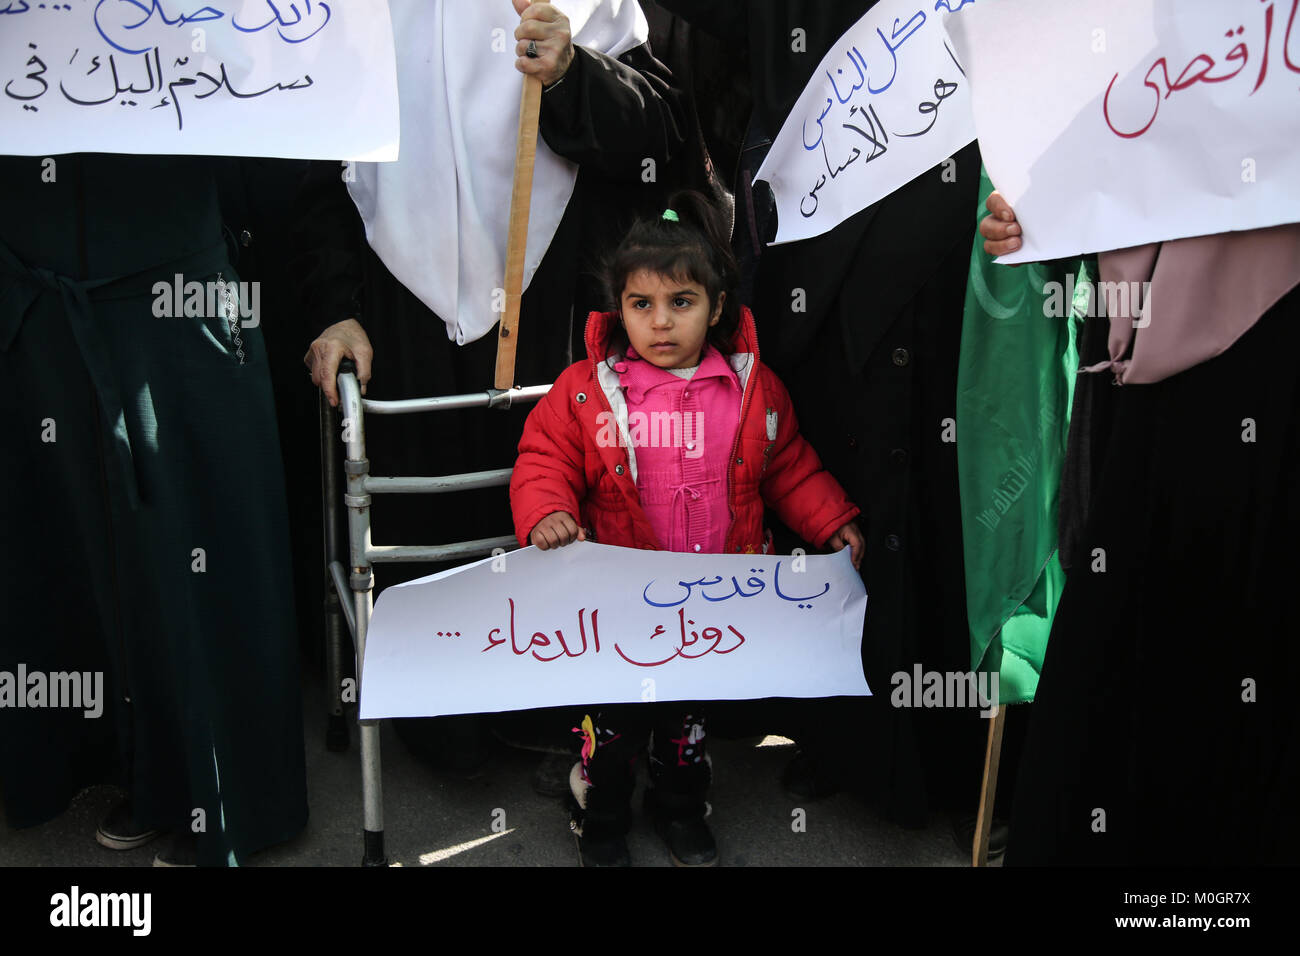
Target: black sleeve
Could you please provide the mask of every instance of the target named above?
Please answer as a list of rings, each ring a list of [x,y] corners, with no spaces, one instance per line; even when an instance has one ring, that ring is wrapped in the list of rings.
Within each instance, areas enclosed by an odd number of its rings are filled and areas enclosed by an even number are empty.
[[[690,128],[684,93],[673,86],[671,73],[643,44],[614,59],[580,46],[574,46],[575,58],[565,76],[542,94],[539,132],[553,152],[609,179],[628,182],[641,180],[646,158],[661,164],[668,162],[684,144]]]
[[[680,17],[692,26],[702,30],[720,40],[746,45],[748,36],[747,9],[751,0],[657,0],[658,5]]]
[[[365,248],[364,225],[344,182],[345,167],[337,161],[314,161],[309,164],[303,178],[293,219],[291,268],[306,324],[313,335],[338,322],[351,318],[361,321],[362,260]]]

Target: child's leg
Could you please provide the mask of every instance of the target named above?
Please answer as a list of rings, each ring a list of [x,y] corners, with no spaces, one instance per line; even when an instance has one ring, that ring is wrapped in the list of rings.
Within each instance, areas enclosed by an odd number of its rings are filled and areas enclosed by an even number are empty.
[[[650,762],[651,782],[657,788],[679,794],[697,794],[702,802],[710,780],[710,765],[707,753],[704,715],[691,704],[674,704],[660,707],[654,719]]]
[[[667,841],[675,863],[686,866],[711,865],[716,862],[716,846],[704,819],[708,810],[706,799],[711,777],[711,766],[706,749],[705,718],[695,704],[660,706],[654,722],[650,759],[650,788],[646,796],[647,808],[654,819],[659,832]]]
[[[635,762],[646,741],[645,717],[636,705],[617,705],[598,708],[584,714],[575,730],[582,736],[581,761],[575,764],[570,776],[572,828],[579,839],[584,865],[627,865],[629,861],[625,838],[630,826],[630,803],[635,783]]]

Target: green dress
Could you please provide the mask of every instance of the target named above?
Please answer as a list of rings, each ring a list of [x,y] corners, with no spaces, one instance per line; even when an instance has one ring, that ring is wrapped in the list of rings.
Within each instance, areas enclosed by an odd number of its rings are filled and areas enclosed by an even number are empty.
[[[71,155],[49,158],[0,157],[0,407],[6,427],[0,446],[0,578],[6,613],[0,631],[0,672],[103,674],[102,716],[86,716],[87,707],[0,707],[0,785],[9,826],[34,825],[58,815],[81,786],[114,779],[131,793],[139,824],[198,831],[201,864],[234,864],[254,850],[288,839],[304,828],[308,810],[282,464],[261,330],[211,314],[185,316],[159,283],[235,281],[220,223],[212,161],[201,158]]]

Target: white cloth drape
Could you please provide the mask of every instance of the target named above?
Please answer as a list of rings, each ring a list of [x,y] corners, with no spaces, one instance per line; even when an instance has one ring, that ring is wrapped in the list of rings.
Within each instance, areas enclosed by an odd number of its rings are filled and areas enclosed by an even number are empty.
[[[522,74],[515,69],[515,30],[519,21],[510,0],[389,0],[395,38],[401,122],[400,160],[392,163],[358,163],[349,191],[364,220],[368,242],[395,277],[446,322],[449,337],[462,345],[484,336],[499,320],[504,298],[493,291],[504,287],[504,265]],[[648,25],[636,0],[553,0],[569,19],[574,43],[615,57],[646,41]],[[525,289],[546,251],[574,188],[578,166],[553,154],[539,135],[525,262]]]

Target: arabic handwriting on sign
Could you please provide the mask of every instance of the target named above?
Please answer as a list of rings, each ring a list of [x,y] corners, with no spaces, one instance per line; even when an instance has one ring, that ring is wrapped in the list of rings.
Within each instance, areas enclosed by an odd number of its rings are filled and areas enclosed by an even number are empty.
[[[168,84],[164,76],[159,48],[155,47],[129,62],[139,76],[139,65],[142,58],[146,84],[138,87],[134,81],[123,85],[119,70],[117,54],[108,54],[108,70],[94,79],[94,83],[105,83],[101,90],[107,95],[92,94],[88,92],[74,92],[60,79],[60,90],[66,99],[75,105],[90,106],[100,105],[128,93],[139,95],[157,92],[161,97],[150,109],[172,105],[166,93],[172,91],[174,87],[186,83],[182,78]],[[104,64],[98,55],[90,57],[90,66],[83,75],[92,76],[100,71]],[[136,101],[122,98],[121,105],[138,105]],[[69,66],[75,61],[80,51],[78,47],[69,60]],[[177,106],[178,124],[180,121],[179,106]],[[111,77],[111,89],[108,81]]]
[[[601,651],[598,619],[599,609],[592,610],[590,616],[591,641],[589,645],[585,607],[578,611],[578,642],[573,642],[558,628],[553,631],[554,639],[546,632],[535,630],[524,644],[516,622],[516,607],[513,598],[509,598],[509,635],[504,634],[501,627],[492,628],[486,636],[487,644],[480,649],[480,654],[507,645],[515,657],[530,656],[539,662],[548,663],[559,659],[580,657],[590,649],[598,655]],[[643,661],[632,658],[615,642],[614,650],[625,662],[642,667],[658,667],[678,658],[698,659],[710,653],[728,654],[742,646],[746,639],[734,626],[727,625],[726,629],[736,638],[726,647],[722,646],[727,637],[720,628],[710,626],[695,630],[696,621],[686,618],[684,608],[678,611],[678,644],[668,655],[657,661]],[[648,637],[652,640],[669,632],[662,623]],[[553,653],[542,650],[558,647]]]
[[[282,40],[289,43],[300,43],[312,38],[328,24],[332,14],[329,4],[317,0],[313,8],[313,0],[304,0],[307,21],[304,25],[304,15],[298,12],[297,3],[290,3],[289,7],[295,18],[291,20],[286,20],[274,0],[264,0],[272,15],[271,18],[259,26],[245,27],[236,22],[232,13],[232,24],[236,30],[248,33],[257,32],[276,24],[278,33]],[[301,27],[293,36],[287,35],[284,30],[289,27]],[[308,29],[314,23],[314,29]]]
[[[580,656],[586,652],[588,645],[586,629],[584,622],[585,608],[581,608],[578,613],[578,620],[581,643],[581,649],[574,652],[561,629],[556,629],[554,633],[561,649],[550,656],[542,656],[534,649],[531,655],[540,662],[549,662],[564,656],[572,658]],[[541,632],[534,632],[529,644],[529,649],[535,644],[543,647],[550,646],[550,638]],[[597,618],[598,608],[591,615],[594,650],[599,653],[599,644]]]
[[[8,0],[0,11],[0,15],[9,14],[20,14],[32,9],[30,0]],[[41,9],[72,11],[74,7],[69,3],[60,4],[40,2],[37,6]]]
[[[831,84],[832,89],[838,102],[842,105],[848,102],[856,91],[862,88],[865,82],[866,60],[855,45],[848,54],[849,61],[858,74],[858,81],[851,86],[847,96],[841,96],[834,77],[827,69],[826,74]],[[837,68],[836,73],[840,75],[844,72],[842,68]]]
[[[924,135],[932,129],[937,119],[939,105],[946,99],[956,93],[958,86],[956,82],[950,83],[940,78],[935,80],[933,90],[935,99],[922,101],[917,107],[917,111],[923,116],[930,115],[930,122],[925,128],[913,133],[896,133],[897,136],[910,138]]]
[[[826,145],[823,141],[823,157],[828,173],[833,180],[851,164],[859,158],[861,154],[861,150],[855,146],[852,151],[852,153],[843,164],[838,164],[832,170],[826,150]],[[855,105],[854,110],[858,109]]]
[[[181,0],[98,0],[93,13],[93,22],[100,36],[120,53],[135,54],[146,52],[148,45],[139,48],[140,40],[132,38],[132,30],[135,37],[145,36],[144,28],[155,16],[163,26],[181,29],[190,24],[220,20],[228,16],[224,11],[213,6],[204,6],[183,13]],[[231,26],[241,33],[254,33],[274,27],[280,38],[287,43],[301,43],[317,35],[330,21],[332,14],[331,6],[321,0],[296,0],[287,4],[288,16],[282,10],[286,5],[284,0],[264,0],[266,8],[265,20],[255,25],[245,25],[236,21],[234,13],[230,15]],[[176,11],[174,16],[168,15],[167,6]]]
[[[774,575],[774,587],[777,594],[781,599],[791,602],[797,602],[800,607],[811,607],[811,605],[806,603],[827,593],[830,589],[830,582],[825,582],[822,590],[815,594],[801,597],[787,595],[781,590],[780,581],[780,571],[782,562],[778,561],[776,567]]]
[[[1251,91],[1252,97],[1263,83],[1267,73],[1269,53],[1273,23],[1274,7],[1270,4],[1265,15],[1265,34],[1264,49],[1261,61],[1261,69],[1255,84]],[[1290,20],[1283,46],[1284,59],[1290,66],[1289,55],[1287,47],[1290,37],[1290,31],[1294,21],[1298,4],[1293,3]]]
[[[694,584],[701,582],[677,582],[678,585],[686,589],[685,595],[674,601],[660,602],[650,599],[648,595],[649,589],[655,584],[657,579],[652,579],[643,590],[643,599],[647,604],[657,607],[672,607],[684,602],[690,598],[691,588]]]
[[[702,577],[693,581],[679,581],[674,583],[685,592],[673,600],[660,602],[649,597],[649,590],[657,581],[651,580],[643,590],[643,599],[647,605],[662,608],[676,607],[689,600],[695,588],[700,588],[700,594],[707,600],[713,602],[725,601],[735,596],[746,598],[754,597],[763,592],[768,583],[755,575],[765,572],[763,568],[750,568],[751,576],[743,583],[754,590],[744,591],[736,575],[729,578],[732,588],[728,593],[706,593],[704,589],[716,586],[725,580],[720,574],[710,578]],[[774,573],[773,587],[778,597],[789,602],[801,603],[809,601],[826,593],[830,588],[830,582],[825,582],[822,590],[814,595],[800,597],[787,595],[781,589],[779,580],[782,561],[777,561]]]
[[[148,82],[147,86],[139,87],[132,81],[123,86],[116,53],[108,55],[108,70],[94,80],[93,84],[104,83],[103,89],[107,95],[84,93],[75,94],[67,88],[64,81],[60,79],[60,90],[68,101],[76,105],[93,106],[109,102],[125,93],[144,94],[163,87],[163,79],[159,54],[155,47],[152,60],[149,53],[143,54],[144,67]],[[83,74],[88,77],[99,72],[103,65],[99,56],[92,56],[90,68]],[[75,61],[79,48],[69,61],[69,66]],[[137,61],[133,59],[130,66],[138,70]],[[157,77],[153,70],[157,63]]]
[[[816,193],[826,184],[826,179],[825,175],[820,175],[816,184],[810,192],[801,200],[799,209],[801,213],[805,218],[809,218],[816,213],[819,203],[819,198]],[[813,199],[813,205],[811,209],[805,209],[804,205],[808,199]]]
[[[176,94],[176,88],[198,86],[201,79],[209,84],[209,88],[204,92],[194,94],[196,100],[206,99],[224,88],[230,95],[238,99],[252,99],[276,90],[282,91],[304,89],[314,85],[309,73],[289,84],[278,82],[261,90],[242,93],[231,84],[227,71],[226,65],[221,63],[218,76],[204,70],[197,70],[194,77],[179,77],[167,85],[176,113],[179,131],[184,128],[180,101]],[[188,65],[188,58],[177,58],[176,65]],[[159,67],[160,82],[161,86],[161,67]]]
[[[40,84],[40,89],[29,93],[14,92],[13,88],[15,80],[10,80],[5,87],[5,94],[14,100],[27,101],[37,99],[47,91],[49,85],[43,76],[47,68],[45,63],[33,52],[32,56],[27,60],[25,66],[35,67],[22,78]],[[33,51],[37,50],[37,45],[29,42],[28,47]],[[31,108],[35,111],[35,107]]]
[[[956,68],[961,74],[964,79],[966,74],[959,61],[946,40],[943,43],[945,49]],[[968,2],[974,2],[974,0],[968,0]]]
[[[581,646],[576,652],[560,628],[553,632],[560,649],[549,656],[543,656],[535,649],[553,646],[551,639],[546,633],[539,631],[533,632],[527,644],[520,646],[517,637],[515,614],[515,604],[512,598],[508,598],[509,608],[509,637],[493,637],[501,633],[502,628],[493,628],[487,635],[487,645],[480,650],[485,652],[508,643],[513,654],[517,656],[529,655],[541,662],[549,662],[564,657],[581,657],[589,647],[585,620],[586,608],[581,608],[578,613],[578,627]],[[600,641],[598,627],[599,609],[593,609],[590,616],[592,646],[595,653],[600,653]]]
[[[812,144],[808,144],[806,136],[806,118],[803,125],[803,143],[806,150],[810,151],[816,148],[821,143],[824,133],[822,126],[824,119],[832,107],[832,102],[830,98],[827,98],[825,107],[820,114],[817,120],[818,130],[818,139]]]
[[[838,66],[833,73],[828,68],[825,73],[835,100],[828,97],[815,122],[818,128],[818,135],[811,144],[807,138],[807,119],[802,123],[804,149],[811,151],[822,145],[824,136],[823,122],[837,100],[840,105],[846,105],[856,92],[865,86],[871,94],[878,94],[890,88],[897,75],[898,67],[897,51],[902,44],[924,25],[927,16],[923,10],[919,10],[905,22],[895,19],[888,39],[879,27],[876,32],[891,59],[892,67],[888,81],[878,86],[871,83],[866,57],[855,44],[845,55],[857,79],[847,87],[847,93],[842,93],[837,77],[846,78],[846,71]]]
[[[869,79],[867,85],[868,91],[874,95],[889,89],[897,75],[898,65],[897,50],[909,37],[924,25],[926,18],[924,11],[919,10],[908,21],[900,26],[900,22],[896,17],[891,30],[891,35],[888,40],[881,29],[877,27],[876,32],[889,55],[891,59],[892,66],[889,80],[881,86],[877,87],[872,85]]]
[[[868,109],[864,110],[855,106],[850,112],[850,116],[857,112],[864,119],[870,131],[863,130],[860,126],[847,123],[843,124],[843,128],[851,130],[861,136],[872,145],[872,153],[867,157],[866,162],[870,162],[887,151],[888,135],[874,108],[874,104],[869,104]]]
[[[1293,0],[1293,6],[1290,14],[1283,44],[1284,62],[1289,71],[1300,73],[1300,64],[1293,63],[1290,57],[1291,38],[1297,15],[1297,11],[1300,7],[1300,0]],[[1271,4],[1268,13],[1270,23],[1271,23],[1272,7]]]
[[[92,19],[95,27],[100,36],[111,46],[122,53],[135,54],[146,52],[150,44],[135,48],[140,40],[130,41],[129,31],[140,30],[157,14],[161,22],[167,26],[183,27],[187,24],[217,20],[226,15],[221,11],[209,6],[204,6],[188,14],[178,12],[174,18],[168,16],[161,0],[97,0]],[[136,36],[145,36],[143,31]],[[137,19],[129,20],[133,15]]]
[[[744,591],[736,577],[732,575],[730,579],[733,589],[731,593],[714,596],[702,591],[702,596],[707,600],[713,602],[723,601],[735,596],[747,598],[757,596],[767,584],[761,578],[749,577],[745,583],[756,590],[749,592]]]
[[[719,574],[711,579],[701,578],[694,581],[679,581],[675,583],[684,590],[684,594],[675,600],[663,602],[652,600],[649,596],[649,590],[656,582],[652,579],[643,590],[643,601],[651,606],[664,608],[677,606],[686,602],[691,596],[693,588],[700,587],[702,596],[708,601],[719,602],[738,595],[745,598],[757,596],[766,587],[766,582],[752,574],[762,573],[762,569],[751,569],[751,576],[744,583],[755,590],[745,592],[736,576],[731,576],[732,591],[722,594],[708,594],[702,589],[721,584],[724,580]]]
[[[678,645],[671,654],[658,661],[642,661],[633,659],[626,654],[617,642],[614,646],[615,651],[625,662],[641,667],[655,667],[662,666],[679,657],[692,660],[701,658],[710,653],[727,654],[737,649],[745,643],[746,638],[733,626],[727,624],[727,629],[738,639],[729,647],[724,650],[719,646],[724,636],[722,631],[715,627],[706,627],[697,631],[692,628],[687,638],[687,626],[695,626],[696,622],[685,617],[685,608],[678,610],[679,624]],[[651,640],[667,632],[661,623],[650,636]],[[708,641],[713,642],[708,646],[697,650],[696,646]]]
[[[875,109],[874,104],[869,104],[865,109],[857,105],[852,106],[849,112],[850,118],[857,118],[866,123],[868,131],[853,123],[845,123],[841,126],[858,134],[871,144],[871,151],[866,157],[863,163],[869,163],[887,152],[888,135]],[[801,200],[799,208],[801,214],[808,219],[815,214],[819,205],[818,191],[826,185],[827,175],[819,175],[817,183]],[[833,179],[851,164],[863,156],[861,148],[854,146],[846,161],[832,169],[823,143],[823,156],[829,176]],[[807,203],[810,198],[813,204],[811,208],[807,208]]]
[[[1171,80],[1168,59],[1165,55],[1156,59],[1143,77],[1143,86],[1154,93],[1153,107],[1145,124],[1134,130],[1120,130],[1112,119],[1110,102],[1119,74],[1115,73],[1108,85],[1102,101],[1104,120],[1111,131],[1121,138],[1134,139],[1146,133],[1155,122],[1162,102],[1197,83],[1215,84],[1232,80],[1244,71],[1249,61],[1249,50],[1246,41],[1240,38],[1246,32],[1243,24],[1225,31],[1225,39],[1238,41],[1222,56],[1223,63],[1237,63],[1234,70],[1213,73],[1220,64],[1208,53],[1197,53],[1175,78]],[[1274,3],[1270,0],[1264,16],[1264,39],[1260,56],[1260,69],[1249,96],[1258,91],[1267,77],[1274,18]],[[1300,0],[1293,0],[1282,45],[1284,65],[1290,72],[1300,73],[1300,64],[1292,62],[1290,55],[1291,36],[1300,6]]]
[[[258,97],[274,90],[294,90],[310,87],[313,83],[310,75],[306,74],[301,78],[287,85],[282,82],[278,82],[261,90],[253,92],[242,92],[236,89],[231,84],[227,74],[226,65],[222,63],[220,69],[220,80],[205,71],[199,71],[196,75],[202,77],[213,84],[213,88],[204,94],[197,95],[195,99],[203,99],[212,95],[223,87],[233,96],[239,99],[249,99]]]

